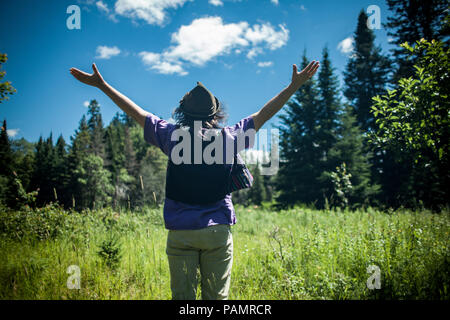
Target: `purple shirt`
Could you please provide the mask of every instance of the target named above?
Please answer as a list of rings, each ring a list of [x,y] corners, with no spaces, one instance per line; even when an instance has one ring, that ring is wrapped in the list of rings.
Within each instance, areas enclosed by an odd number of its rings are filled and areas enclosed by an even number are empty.
[[[227,194],[224,199],[212,204],[204,205],[192,205],[170,199],[166,197],[164,205],[164,215],[165,227],[170,230],[190,230],[199,229],[214,225],[221,224],[233,225],[237,222],[233,204],[231,198],[231,194]],[[176,129],[176,125],[170,123],[150,113],[146,117],[144,132],[144,139],[149,143],[158,147],[169,157],[173,147],[179,142],[177,141],[171,141],[172,132]],[[224,140],[228,140],[233,146],[237,138],[242,135],[249,129],[254,129],[254,124],[252,116],[243,119],[235,125],[223,128]],[[252,143],[236,147],[238,152],[245,148],[252,147]],[[227,141],[224,141],[224,148],[225,148]]]

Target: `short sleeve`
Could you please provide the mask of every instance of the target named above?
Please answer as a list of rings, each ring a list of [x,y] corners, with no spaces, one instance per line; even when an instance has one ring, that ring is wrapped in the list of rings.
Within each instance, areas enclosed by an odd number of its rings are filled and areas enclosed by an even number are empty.
[[[255,140],[255,136],[256,132],[253,119],[250,115],[249,117],[243,119],[237,123],[233,126],[226,127],[225,130],[228,134],[232,136],[235,141],[236,151],[239,152],[245,149],[252,148],[254,144]]]
[[[175,125],[168,122],[150,113],[147,113],[144,129],[144,137],[145,141],[159,148],[167,155],[169,154],[170,150],[170,141],[171,134],[175,128]]]

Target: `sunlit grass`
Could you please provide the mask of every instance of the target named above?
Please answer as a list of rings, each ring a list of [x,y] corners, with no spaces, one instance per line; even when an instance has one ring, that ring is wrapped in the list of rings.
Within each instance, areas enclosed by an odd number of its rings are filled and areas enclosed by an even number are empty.
[[[407,211],[381,212],[371,209],[353,212],[336,210],[320,211],[305,208],[277,211],[269,208],[237,207],[238,224],[232,228],[234,240],[234,258],[230,299],[449,299],[450,271],[450,213],[434,214],[426,211],[416,212]],[[167,232],[163,225],[162,210],[148,208],[142,211],[120,213],[109,209],[79,213],[63,211],[57,208],[49,208],[38,211],[2,212],[0,223],[0,299],[171,299],[170,282],[167,258],[165,252]],[[103,242],[111,235],[117,236],[121,254],[118,265],[110,268],[98,253]],[[71,265],[79,265],[81,273],[81,286],[79,290],[67,288],[67,268]],[[366,283],[370,275],[367,271],[369,265],[379,266],[381,274],[381,289],[369,290]]]

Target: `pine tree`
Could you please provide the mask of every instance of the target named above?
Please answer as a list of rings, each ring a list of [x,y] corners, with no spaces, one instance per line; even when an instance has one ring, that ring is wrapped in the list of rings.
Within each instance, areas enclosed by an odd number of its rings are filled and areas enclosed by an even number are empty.
[[[79,128],[75,132],[74,136],[71,137],[72,144],[68,156],[68,173],[70,177],[69,182],[67,189],[68,196],[73,201],[74,199],[76,209],[82,209],[82,200],[81,196],[82,192],[82,186],[79,182],[78,177],[76,171],[79,167],[83,159],[89,154],[90,150],[91,141],[91,137],[85,114],[80,121]],[[72,206],[72,203],[69,205]]]
[[[155,204],[155,197],[157,203],[161,203],[164,198],[165,192],[165,176],[167,165],[167,158],[161,150],[153,146],[148,146],[146,155],[145,156],[140,163],[139,176],[142,176],[144,189],[141,191],[140,178],[136,183],[137,188],[132,192],[131,196],[135,203],[141,206],[145,204]]]
[[[136,155],[130,134],[130,128],[124,124],[124,150],[123,150],[125,162],[122,172],[120,182],[129,190],[128,194],[135,198],[133,195],[139,194],[138,189],[142,189],[142,186],[140,182],[139,171],[139,165],[136,159]]]
[[[0,134],[0,204],[10,205],[11,195],[11,185],[13,174],[13,169],[12,164],[13,156],[7,132],[7,123],[5,118]]]
[[[131,117],[125,113],[123,112],[120,117],[121,118],[121,122],[127,127],[139,126],[138,125],[138,123]]]
[[[340,127],[337,133],[338,140],[329,153],[331,171],[325,171],[323,177],[330,183],[331,174],[337,170],[335,169],[345,164],[346,172],[350,174],[351,190],[348,195],[348,204],[353,207],[362,205],[373,204],[375,196],[379,190],[379,186],[371,184],[371,173],[370,154],[364,144],[365,139],[359,127],[356,122],[356,118],[353,113],[353,108],[347,105],[344,111],[340,116]],[[333,190],[334,199],[338,198],[336,194],[337,190]]]
[[[433,39],[438,40],[443,40],[448,35],[448,28],[444,28],[444,22],[448,12],[449,5],[447,0],[387,0],[387,4],[393,16],[387,17],[388,21],[385,25],[389,30],[388,35],[394,39],[392,42],[398,46],[392,52],[396,60],[397,68],[393,78],[393,84],[397,83],[400,78],[408,78],[414,75],[415,70],[412,66],[417,63],[419,57],[414,57],[408,58],[409,54],[404,51],[399,45],[407,41],[410,45],[423,38],[429,41]]]
[[[33,172],[31,180],[31,189],[33,190],[37,190],[39,189],[41,184],[44,179],[44,177],[43,177],[45,173],[43,170],[42,164],[45,161],[43,147],[44,149],[44,141],[42,137],[43,136],[40,136],[35,148],[35,154],[33,166]]]
[[[13,161],[13,156],[10,143],[7,132],[7,124],[6,119],[4,119],[2,129],[1,127],[0,140],[0,175],[6,176],[10,176],[12,173],[13,169],[12,165]]]
[[[133,144],[131,139],[129,127],[125,126],[124,129],[124,148],[125,162],[125,166],[129,175],[133,177],[136,177],[138,170],[138,164],[136,158],[136,154],[134,150]]]
[[[88,107],[88,115],[89,113],[88,125],[91,137],[90,152],[97,156],[102,157],[100,158],[105,159],[105,153],[104,130],[102,118],[100,110],[100,106],[96,100],[91,100],[91,101]]]
[[[331,63],[327,47],[324,47],[321,62],[321,66],[318,77],[319,97],[317,118],[318,146],[317,148],[322,155],[315,164],[319,173],[317,180],[317,184],[315,188],[318,192],[317,196],[317,206],[322,207],[325,205],[325,198],[330,198],[330,190],[328,181],[323,179],[323,172],[331,170],[334,167],[329,155],[330,151],[336,143],[339,124],[339,114],[341,107],[341,102],[339,96],[339,82]]]
[[[75,132],[74,136],[71,137],[72,143],[71,151],[73,159],[72,160],[79,162],[82,157],[86,156],[90,152],[91,144],[91,137],[87,121],[85,115],[83,115],[80,121],[79,128]]]
[[[358,22],[356,30],[354,34],[355,48],[343,74],[345,83],[344,90],[344,95],[352,106],[357,117],[357,123],[364,132],[374,127],[373,116],[370,111],[373,102],[371,97],[384,93],[390,70],[390,62],[388,58],[382,55],[380,47],[376,47],[374,43],[375,37],[374,32],[367,27],[366,22],[368,18],[365,12],[361,11],[358,18]]]
[[[319,127],[318,130],[318,138],[320,139],[319,148],[325,156],[330,149],[336,142],[336,132],[338,125],[338,113],[341,109],[338,89],[339,85],[339,82],[331,63],[329,56],[328,48],[325,47],[322,54],[321,65],[318,76],[318,85],[320,93],[319,97],[319,113],[316,115]]]
[[[280,115],[281,124],[279,128],[280,132],[280,154],[281,158],[276,185],[280,193],[277,198],[278,202],[283,205],[292,205],[299,202],[306,203],[314,203],[319,198],[317,188],[317,180],[320,174],[320,167],[318,164],[323,156],[319,146],[320,138],[317,118],[319,101],[318,100],[319,94],[315,79],[311,79],[299,88],[284,108],[284,114]],[[305,53],[303,54],[301,66],[304,68],[308,65],[308,60]]]
[[[23,138],[11,140],[11,147],[13,154],[14,160],[13,160],[15,171],[23,186],[24,190],[29,190],[31,177],[33,171],[34,155],[35,144],[29,142]]]
[[[53,175],[56,194],[57,199],[56,200],[60,203],[65,205],[66,207],[70,205],[70,198],[68,195],[67,188],[69,184],[70,180],[67,169],[68,160],[67,157],[66,143],[62,135],[60,135],[57,141],[55,148],[55,156],[54,175]]]
[[[109,125],[106,129],[106,167],[111,174],[111,183],[114,188],[113,203],[115,207],[120,201],[128,199],[130,192],[130,185],[134,180],[127,171],[128,156],[132,158],[132,155],[127,155],[126,152],[133,148],[131,141],[125,141],[125,125],[121,122],[119,114],[117,113]],[[135,160],[131,159],[131,166],[136,165]],[[127,143],[131,145],[127,147]]]
[[[110,173],[103,166],[103,162],[102,158],[93,154],[88,154],[87,157],[83,158],[76,168],[74,173],[77,178],[77,182],[81,185],[79,197],[81,204],[79,205],[83,208],[89,208],[94,209],[103,207],[103,206],[111,201],[110,197],[113,192],[113,187],[110,182]]]
[[[50,135],[45,141],[41,136],[36,146],[35,156],[34,160],[33,173],[31,181],[31,190],[39,190],[36,203],[40,206],[50,202],[55,201],[53,188],[55,187],[55,159],[52,132]]]
[[[263,175],[262,178],[264,187],[265,201],[270,202],[272,202],[273,198],[274,187],[275,183],[275,179],[276,175]]]
[[[265,202],[266,198],[263,177],[261,174],[259,164],[257,163],[251,172],[254,179],[253,184],[248,193],[248,200],[252,203],[256,205],[261,205],[264,200]]]

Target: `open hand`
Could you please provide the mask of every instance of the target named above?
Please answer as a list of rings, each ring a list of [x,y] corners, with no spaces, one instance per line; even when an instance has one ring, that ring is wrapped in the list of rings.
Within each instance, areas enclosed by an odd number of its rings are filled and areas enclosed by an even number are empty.
[[[317,61],[313,60],[313,61],[309,63],[307,67],[300,72],[299,73],[297,67],[295,64],[293,65],[292,84],[296,86],[298,88],[302,85],[308,80],[312,77],[314,76],[320,65],[319,61]]]
[[[92,66],[93,72],[92,74],[89,74],[80,70],[75,68],[71,68],[70,71],[73,76],[78,80],[83,83],[96,87],[100,87],[101,85],[105,83],[95,64],[95,62]]]

